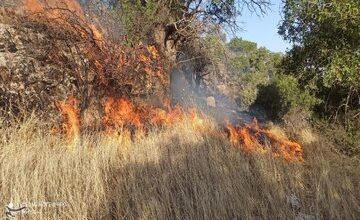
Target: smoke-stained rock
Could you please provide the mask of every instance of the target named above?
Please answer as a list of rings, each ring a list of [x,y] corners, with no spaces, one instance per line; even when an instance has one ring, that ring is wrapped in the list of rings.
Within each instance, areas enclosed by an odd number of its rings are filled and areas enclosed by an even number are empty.
[[[72,95],[79,100],[81,113],[89,122],[96,121],[101,118],[104,99],[108,96],[120,97],[124,96],[134,99],[138,98],[152,102],[155,96],[157,104],[167,95],[168,87],[168,79],[161,56],[155,46],[140,44],[129,47],[125,45],[116,45],[107,40],[94,37],[94,25],[85,23],[76,23],[70,18],[60,22],[70,22],[63,26],[59,23],[53,23],[49,20],[41,18],[37,19],[16,15],[7,22],[0,19],[0,116],[7,116],[11,115],[20,116],[26,113],[34,111],[46,119],[56,120],[60,117],[55,102],[64,100]],[[11,18],[5,15],[1,16]]]
[[[0,24],[0,73],[1,71],[0,91],[1,109],[7,111],[12,114],[17,114],[24,110],[29,111],[33,111],[39,109],[44,109],[49,110],[54,107],[51,103],[57,99],[63,99],[69,94],[76,92],[75,84],[74,69],[78,66],[73,56],[73,50],[66,40],[66,33],[62,34],[48,27],[37,24],[29,24],[12,25],[6,24]]]

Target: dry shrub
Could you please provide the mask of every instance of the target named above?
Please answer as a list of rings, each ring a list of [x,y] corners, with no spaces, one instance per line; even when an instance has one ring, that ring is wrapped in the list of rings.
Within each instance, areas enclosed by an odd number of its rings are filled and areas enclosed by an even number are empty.
[[[36,207],[20,219],[255,219],[293,219],[297,216],[305,216],[320,219],[356,219],[360,214],[360,194],[359,190],[360,174],[359,161],[335,154],[329,151],[328,143],[323,139],[305,147],[305,164],[289,163],[269,155],[248,155],[231,146],[226,137],[214,126],[207,132],[198,131],[190,124],[186,122],[177,125],[171,129],[155,131],[146,136],[130,141],[121,139],[121,135],[116,137],[93,133],[84,134],[78,142],[68,142],[57,136],[48,135],[48,131],[42,123],[32,119],[20,124],[0,129],[0,204],[8,204],[11,200],[15,205],[26,202],[59,201],[66,203],[64,207]],[[73,149],[66,146],[73,145]]]

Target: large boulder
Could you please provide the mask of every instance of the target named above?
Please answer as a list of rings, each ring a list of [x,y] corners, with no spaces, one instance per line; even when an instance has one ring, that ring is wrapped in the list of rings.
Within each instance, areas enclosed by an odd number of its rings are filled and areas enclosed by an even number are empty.
[[[80,67],[79,63],[82,58],[78,53],[74,53],[75,48],[70,46],[66,39],[66,33],[61,33],[51,28],[33,23],[12,25],[0,23],[0,109],[12,114],[18,114],[25,110],[28,112],[34,110],[41,109],[50,114],[54,111],[53,101],[63,99],[70,94],[76,94],[76,79],[74,75],[75,69]]]
[[[124,97],[160,103],[167,94],[168,88],[168,78],[162,62],[162,58],[155,46],[139,44],[129,48],[123,45],[117,45],[102,39],[95,39],[93,26],[83,23],[66,23],[66,25],[59,25],[59,23],[51,23],[47,20],[31,19],[17,15],[10,19],[11,16],[5,15],[6,11],[2,10],[0,18],[7,18],[6,20],[0,19],[0,116],[20,116],[33,111],[47,119],[56,120],[60,118],[56,103],[65,100],[69,97],[77,97],[81,114],[84,114],[85,121],[92,122],[101,118],[103,103],[107,96]],[[69,17],[63,22],[74,22]]]

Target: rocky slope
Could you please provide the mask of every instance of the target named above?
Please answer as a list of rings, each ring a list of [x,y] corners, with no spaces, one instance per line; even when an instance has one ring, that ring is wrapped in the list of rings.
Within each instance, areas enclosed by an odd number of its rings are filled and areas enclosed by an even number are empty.
[[[10,11],[3,8],[0,11],[0,116],[19,115],[33,111],[48,119],[57,120],[59,113],[55,103],[71,96],[76,97],[79,101],[81,114],[90,120],[97,120],[102,114],[102,103],[105,96],[127,96],[133,99],[139,98],[151,100],[154,96],[159,100],[166,94],[168,80],[164,72],[160,57],[155,47],[139,44],[128,50],[124,49],[119,45],[104,45],[104,42],[96,41],[93,29],[89,29],[86,24],[66,23],[72,25],[68,27],[45,22],[16,15]],[[72,22],[70,18],[65,22]]]
[[[24,109],[28,110],[45,109],[53,109],[53,100],[61,100],[70,94],[74,94],[77,90],[74,69],[86,68],[86,63],[83,58],[82,54],[74,53],[75,48],[75,44],[69,45],[66,33],[62,33],[54,29],[38,24],[33,23],[12,25],[2,23],[0,26],[0,83],[0,106],[14,114],[20,113]]]

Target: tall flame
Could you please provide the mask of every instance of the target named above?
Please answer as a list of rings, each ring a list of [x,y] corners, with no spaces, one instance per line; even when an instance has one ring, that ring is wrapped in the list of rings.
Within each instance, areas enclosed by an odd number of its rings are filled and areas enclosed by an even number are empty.
[[[104,110],[105,115],[103,119],[103,123],[109,131],[109,128],[116,129],[116,127],[135,126],[136,129],[143,129],[143,125],[141,121],[140,114],[140,113],[131,102],[126,99],[122,98],[116,99],[112,97],[108,97],[105,101]]]
[[[187,119],[191,121],[195,125],[201,125],[203,121],[199,116],[196,109],[191,109],[188,111],[184,111],[180,106],[176,106],[172,108],[169,106],[164,106],[165,110],[161,108],[156,108],[149,106],[141,106],[143,107],[135,106],[130,100],[123,98],[117,98],[109,97],[105,100],[104,109],[104,113],[103,124],[106,130],[110,131],[119,128],[124,128],[129,127],[136,130],[138,132],[144,132],[146,128],[153,127],[168,127]]]
[[[69,140],[75,140],[79,138],[80,132],[80,112],[77,106],[78,102],[76,98],[74,97],[69,97],[67,100],[63,101],[59,101],[55,104],[58,108],[63,117],[63,122],[62,127],[65,132]]]

